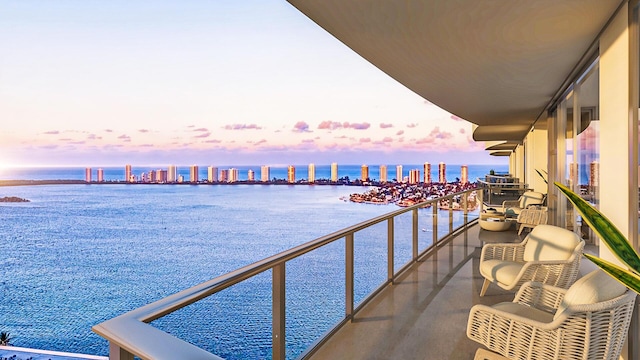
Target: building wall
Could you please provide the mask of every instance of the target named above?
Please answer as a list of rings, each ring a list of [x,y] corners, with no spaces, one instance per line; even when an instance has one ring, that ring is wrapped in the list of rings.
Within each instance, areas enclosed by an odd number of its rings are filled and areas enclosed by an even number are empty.
[[[528,135],[525,140],[524,148],[525,162],[527,165],[524,172],[525,180],[529,187],[530,188],[537,192],[546,193],[548,192],[548,186],[535,170],[539,170],[548,180],[548,174],[544,174],[547,170],[548,166],[548,159],[547,155],[548,151],[548,133],[546,129],[533,129]]]

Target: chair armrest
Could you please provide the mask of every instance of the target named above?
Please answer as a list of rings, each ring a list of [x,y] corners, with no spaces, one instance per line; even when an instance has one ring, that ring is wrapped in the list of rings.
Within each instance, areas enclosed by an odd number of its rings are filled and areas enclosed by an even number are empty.
[[[504,202],[503,200],[502,206],[503,210],[505,210],[509,207],[519,207],[520,203],[519,200],[505,200]]]
[[[573,254],[569,259],[565,260],[543,261],[533,261],[525,262],[518,276],[519,279],[526,279],[526,281],[534,281],[563,288],[568,288],[576,280],[579,271],[580,257],[578,254]],[[519,286],[522,284],[516,284]]]
[[[519,262],[523,262],[524,249],[527,239],[526,239],[520,243],[505,243],[485,244],[482,249],[480,261],[493,260],[493,259]]]
[[[559,306],[567,291],[568,290],[562,288],[544,284],[539,282],[528,281],[521,286],[512,302],[529,306],[548,312],[554,312]]]

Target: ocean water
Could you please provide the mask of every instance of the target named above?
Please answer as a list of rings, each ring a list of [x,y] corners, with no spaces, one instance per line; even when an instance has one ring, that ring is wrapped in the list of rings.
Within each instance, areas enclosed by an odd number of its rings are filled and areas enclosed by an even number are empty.
[[[30,203],[0,203],[0,266],[3,270],[0,279],[0,330],[14,335],[14,345],[52,350],[108,355],[107,341],[91,332],[91,326],[184,289],[324,235],[396,209],[395,205],[374,205],[345,202],[339,198],[368,188],[344,186],[286,186],[264,185],[200,186],[107,184],[103,185],[55,185],[0,187],[0,196],[17,196],[29,199]],[[266,272],[157,321],[153,325],[227,359],[269,359],[271,354],[271,272]],[[287,358],[294,358],[342,318],[344,312],[344,239],[287,263]],[[355,298],[357,304],[386,279],[386,227],[384,223],[355,234]],[[411,258],[411,213],[396,219],[395,265],[398,269]],[[429,246],[432,238],[430,210],[420,211],[420,250]],[[83,173],[84,169],[46,171],[37,168],[27,179],[57,178],[68,179],[72,171]],[[447,219],[442,217],[438,232],[447,232]],[[456,215],[454,225],[462,224],[461,215]]]

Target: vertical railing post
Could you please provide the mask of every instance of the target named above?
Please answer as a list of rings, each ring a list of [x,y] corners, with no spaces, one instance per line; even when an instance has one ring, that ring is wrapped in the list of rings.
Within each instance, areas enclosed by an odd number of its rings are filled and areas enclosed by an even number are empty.
[[[450,198],[449,216],[449,234],[453,233],[453,208],[454,198],[452,195]]]
[[[284,360],[286,356],[285,331],[285,285],[286,281],[285,272],[285,263],[283,262],[274,266],[272,270],[272,359],[277,360]]]
[[[387,223],[388,223],[387,229],[388,235],[388,280],[391,283],[393,283],[395,275],[394,268],[394,217],[388,219]]]
[[[434,202],[433,207],[432,205],[433,213],[433,225],[432,223],[433,237],[432,242],[434,247],[437,246],[438,238],[438,202]],[[435,254],[437,257],[437,252]]]
[[[134,355],[123,349],[119,346],[118,345],[113,343],[114,342],[109,342],[109,360],[134,360]]]
[[[478,196],[479,208],[479,213],[482,213],[484,207],[483,198],[483,192],[482,190],[480,191],[476,191],[476,195]]]
[[[351,233],[345,236],[345,273],[346,277],[345,282],[345,307],[346,317],[353,321],[354,299],[354,235],[355,234]]]
[[[413,214],[412,219],[413,219],[412,224],[412,243],[413,261],[416,261],[418,257],[418,209],[416,208],[417,209],[413,209],[412,214]]]

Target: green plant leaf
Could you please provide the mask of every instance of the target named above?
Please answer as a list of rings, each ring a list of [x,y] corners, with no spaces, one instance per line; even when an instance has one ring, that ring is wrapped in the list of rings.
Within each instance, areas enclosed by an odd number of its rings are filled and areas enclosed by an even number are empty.
[[[626,269],[624,269],[616,265],[605,260],[590,254],[585,254],[583,255],[593,262],[599,267],[621,283],[637,293],[640,293],[640,276]]]
[[[626,238],[613,223],[597,210],[578,195],[562,184],[555,182],[555,186],[559,188],[575,206],[582,216],[583,220],[590,226],[605,243],[616,256],[621,261],[637,274],[640,273],[640,258]]]

